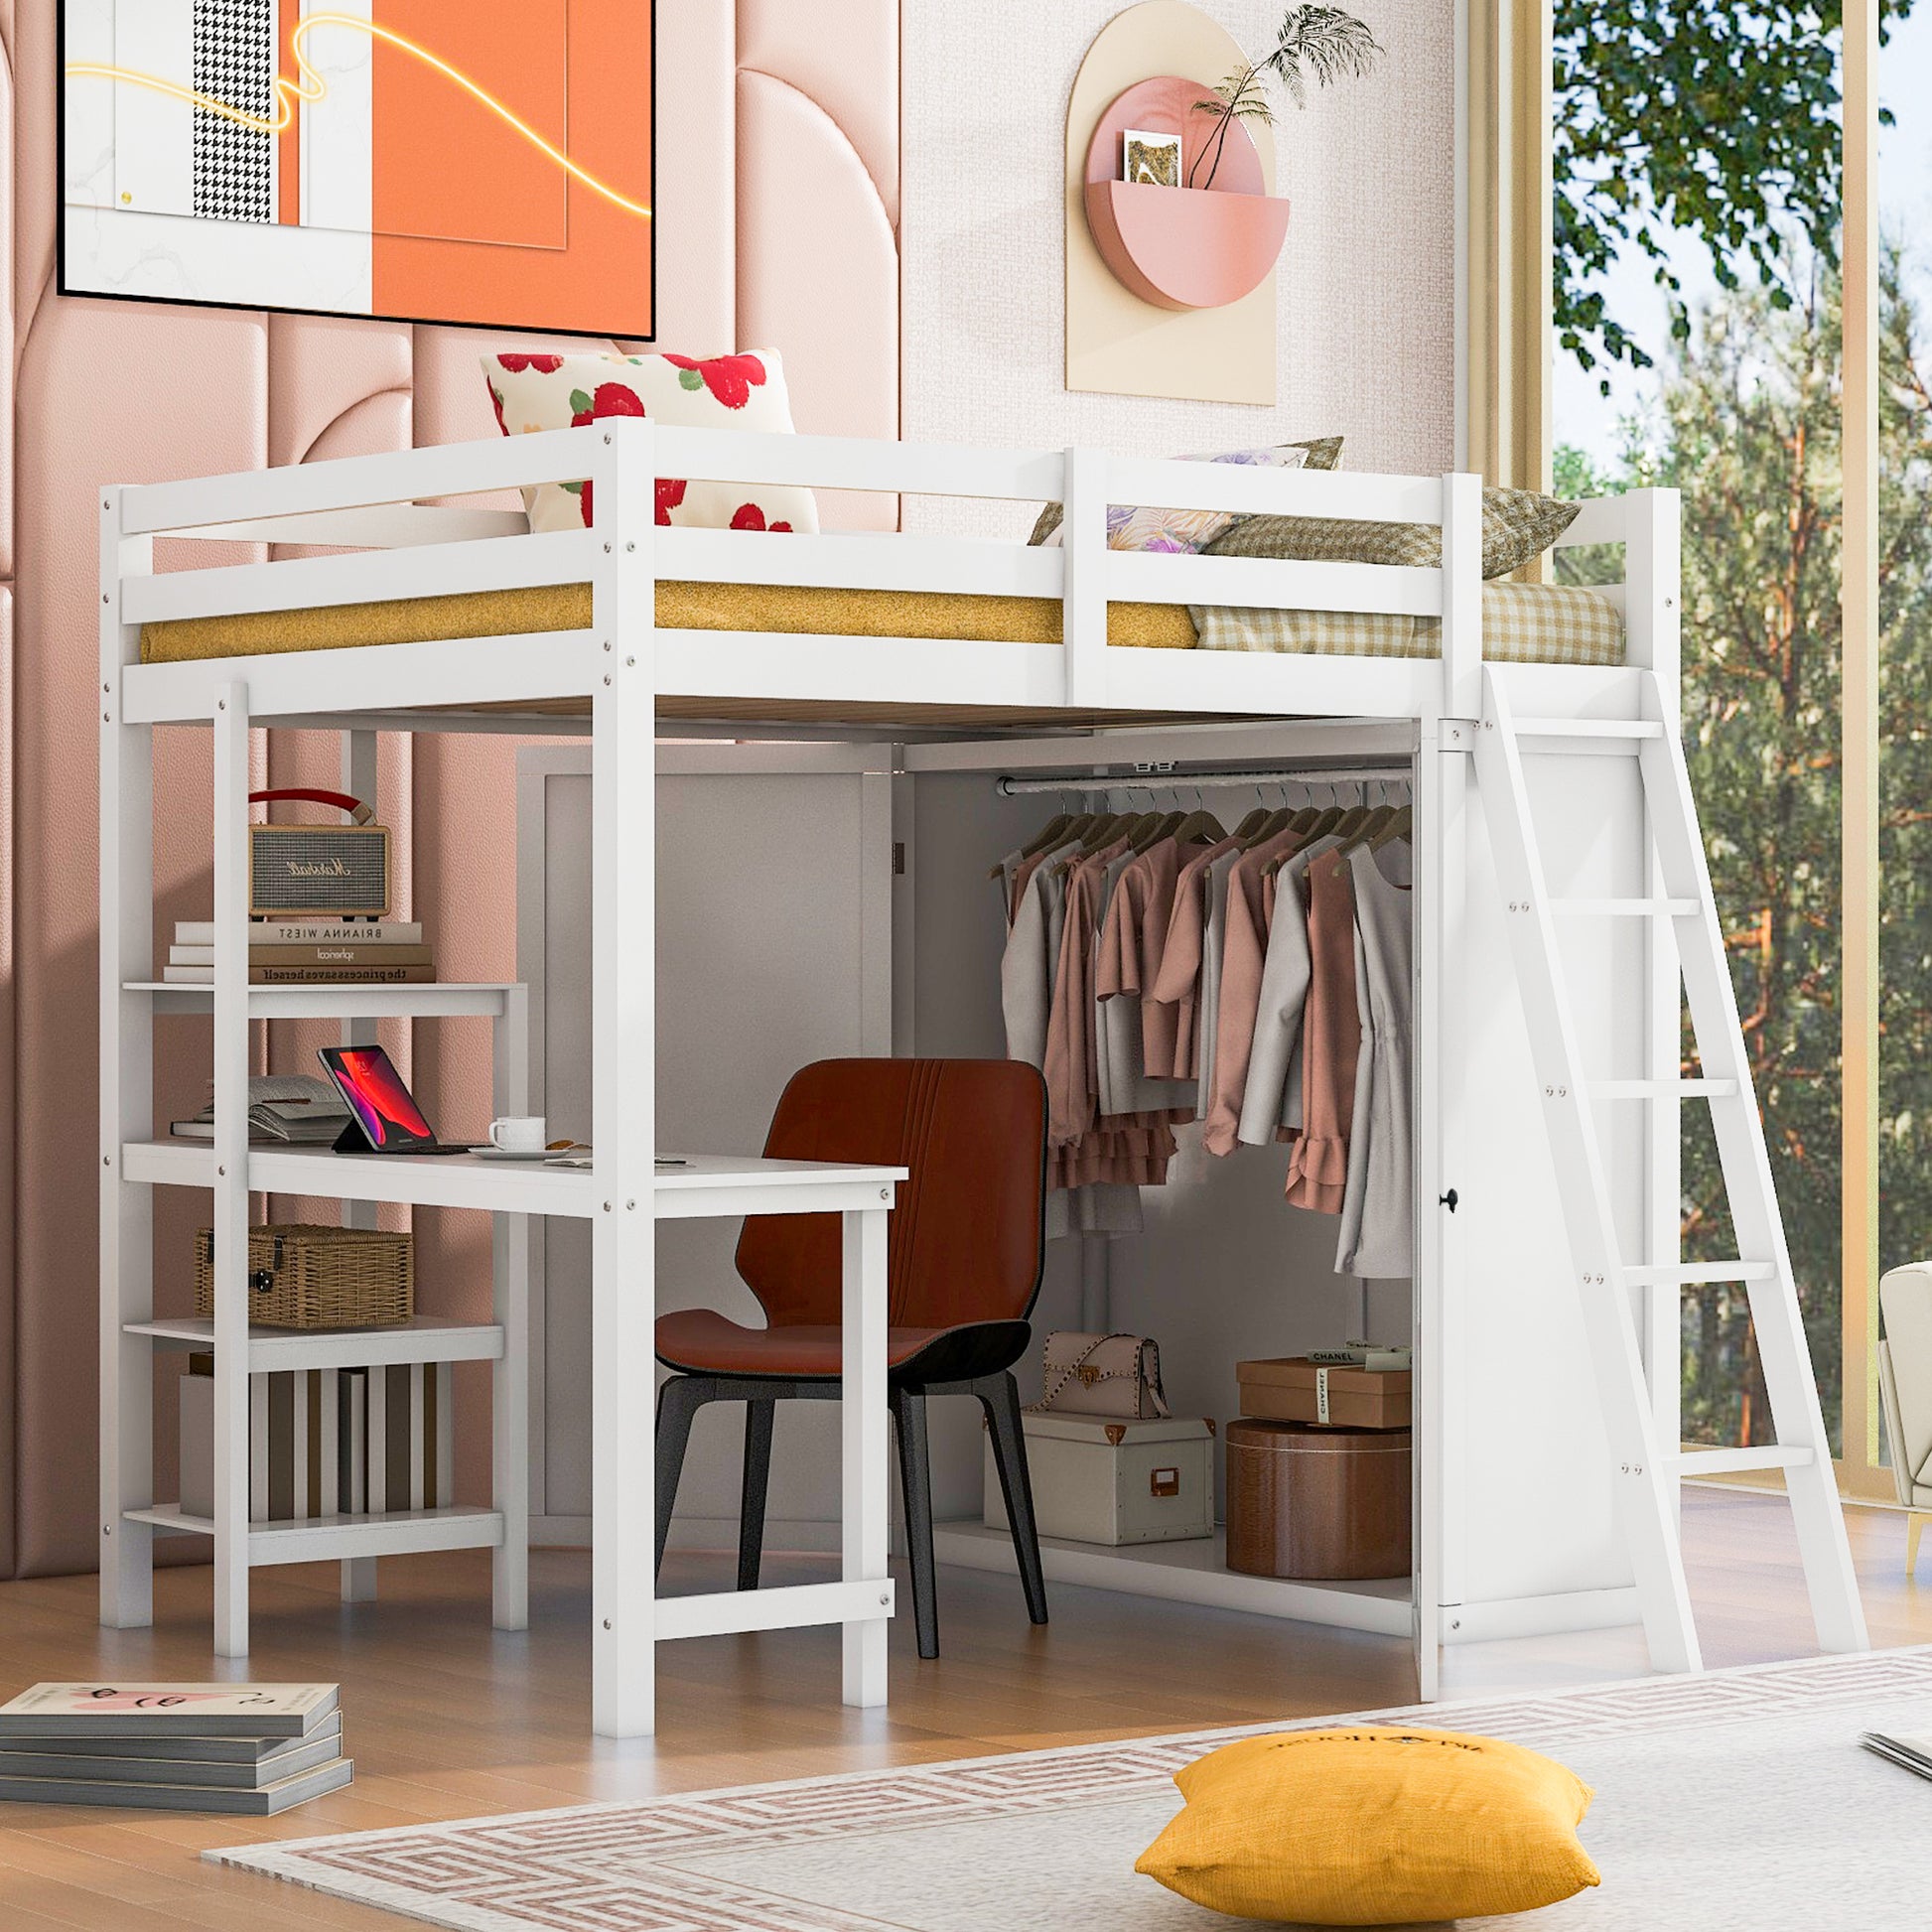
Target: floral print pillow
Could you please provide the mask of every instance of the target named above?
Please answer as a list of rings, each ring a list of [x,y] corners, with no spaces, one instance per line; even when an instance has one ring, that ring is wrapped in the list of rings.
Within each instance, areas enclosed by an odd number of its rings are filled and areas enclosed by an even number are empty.
[[[1108,504],[1106,514],[1107,542],[1110,549],[1197,554],[1234,525],[1238,516],[1229,512]],[[1184,461],[1289,469],[1306,468],[1311,451],[1307,444],[1293,444],[1238,452],[1180,458]],[[1033,541],[1044,547],[1058,547],[1063,540],[1057,514],[1043,537],[1036,531]],[[1052,503],[1047,510],[1056,513],[1061,506]]]
[[[675,354],[626,355],[505,352],[482,358],[498,425],[506,435],[570,427],[614,416],[645,417],[669,425],[789,434],[793,429],[778,352],[762,350],[701,359]],[[815,501],[810,491],[796,485],[741,484],[659,478],[656,485],[655,520],[659,525],[817,533]],[[594,484],[586,481],[527,487],[523,492],[532,531],[583,529],[595,517]]]

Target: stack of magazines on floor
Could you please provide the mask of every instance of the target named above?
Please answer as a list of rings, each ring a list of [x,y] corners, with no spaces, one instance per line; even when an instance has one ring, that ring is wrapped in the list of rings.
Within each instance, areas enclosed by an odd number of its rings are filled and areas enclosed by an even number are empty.
[[[353,1777],[353,1763],[344,1756],[339,1688],[336,1684],[172,1684],[40,1683],[0,1708],[0,1800],[270,1816],[347,1785]]]
[[[268,985],[394,984],[433,982],[437,978],[432,951],[424,942],[421,921],[311,917],[250,920],[248,930],[249,982]],[[179,921],[163,979],[168,984],[212,985],[215,932],[212,921]]]

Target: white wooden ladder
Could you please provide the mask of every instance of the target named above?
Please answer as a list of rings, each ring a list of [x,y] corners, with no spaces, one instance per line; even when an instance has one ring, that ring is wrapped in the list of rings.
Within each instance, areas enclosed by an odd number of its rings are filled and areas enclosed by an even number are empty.
[[[1653,1668],[1683,1672],[1703,1668],[1678,1534],[1677,1482],[1681,1475],[1777,1468],[1784,1472],[1820,1646],[1827,1651],[1863,1650],[1868,1644],[1786,1243],[1682,746],[1652,677],[1644,676],[1644,718],[1618,721],[1513,719],[1502,681],[1488,668],[1474,767],[1493,850],[1615,1479]],[[1703,1078],[1668,1082],[1587,1080],[1558,938],[1558,919],[1569,914],[1668,919],[1675,936]],[[1678,1097],[1708,1102],[1739,1253],[1733,1261],[1683,1266],[1629,1266],[1621,1257],[1594,1102]],[[1633,1290],[1715,1282],[1744,1284],[1774,1428],[1774,1446],[1688,1451],[1658,1439],[1637,1332]],[[1655,864],[1646,866],[1656,897],[1554,900],[1548,891],[1525,783],[1524,751],[1552,751],[1592,739],[1625,742],[1636,754]],[[1678,1110],[1674,1105],[1644,1108],[1652,1131],[1677,1132]],[[1678,1373],[1676,1351],[1658,1373]]]

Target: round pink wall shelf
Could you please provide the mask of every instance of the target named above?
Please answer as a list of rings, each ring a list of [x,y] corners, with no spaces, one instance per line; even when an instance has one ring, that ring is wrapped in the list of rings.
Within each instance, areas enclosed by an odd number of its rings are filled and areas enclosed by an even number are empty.
[[[1114,276],[1141,300],[1173,312],[1217,308],[1238,301],[1265,281],[1279,257],[1289,220],[1289,200],[1269,196],[1255,145],[1238,120],[1229,128],[1211,189],[1171,188],[1121,181],[1122,137],[1128,128],[1181,136],[1181,179],[1217,133],[1216,116],[1195,106],[1211,89],[1199,81],[1169,75],[1139,82],[1116,97],[1095,126],[1086,157],[1085,202],[1088,224],[1099,253]]]

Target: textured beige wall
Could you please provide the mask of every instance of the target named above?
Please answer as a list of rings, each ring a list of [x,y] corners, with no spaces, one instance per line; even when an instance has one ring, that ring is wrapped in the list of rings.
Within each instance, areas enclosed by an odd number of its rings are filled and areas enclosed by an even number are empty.
[[[1280,376],[1276,408],[1068,393],[1062,383],[1064,103],[1090,40],[1120,10],[1117,0],[1067,0],[1018,13],[1008,0],[960,0],[945,7],[907,7],[904,26],[903,291],[904,435],[1032,446],[1086,442],[1143,455],[1179,455],[1340,432],[1349,469],[1435,474],[1449,467],[1453,450],[1453,12],[1451,0],[1352,1],[1389,50],[1377,73],[1313,96],[1305,114],[1277,97],[1277,187],[1295,206],[1278,275]],[[929,501],[908,506],[908,528],[967,527],[1024,534],[1024,512]],[[1202,9],[1254,53],[1280,18],[1279,0],[1208,0]]]

